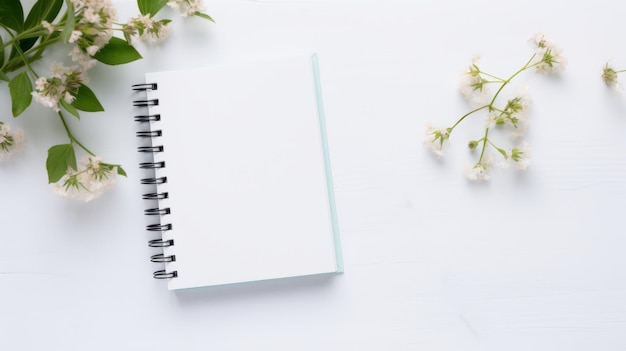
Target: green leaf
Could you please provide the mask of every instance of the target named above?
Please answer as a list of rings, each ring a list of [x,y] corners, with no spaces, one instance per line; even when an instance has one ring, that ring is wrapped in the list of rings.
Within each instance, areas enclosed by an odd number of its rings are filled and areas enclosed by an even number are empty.
[[[112,37],[110,41],[93,56],[94,58],[103,63],[110,65],[116,65],[128,63],[143,58],[136,49],[126,41],[120,38]]]
[[[63,4],[63,0],[38,0],[31,9],[24,23],[25,29],[30,29],[39,26],[42,21],[53,22],[57,16]],[[32,47],[36,41],[37,37],[25,39],[20,41],[20,46],[22,51],[26,51]]]
[[[123,168],[119,165],[117,165],[117,171],[118,175],[124,176],[127,177],[127,174]]]
[[[66,11],[67,15],[66,18],[66,22],[63,28],[61,35],[64,42],[69,42],[69,38],[71,37],[72,32],[75,28],[75,19],[74,8],[72,3],[71,0],[66,0],[67,9]]]
[[[1,36],[0,37],[0,67],[2,67],[4,63],[5,59],[4,43]]]
[[[24,28],[24,22],[23,9],[20,0],[0,0],[0,22],[7,27],[12,29],[18,32],[22,32]]]
[[[70,104],[77,109],[82,111],[91,112],[95,112],[104,111],[103,107],[95,95],[92,90],[85,85],[81,84],[75,96],[75,100]],[[67,111],[71,113],[71,111]]]
[[[68,104],[65,100],[61,99],[60,102],[60,103],[65,110],[76,117],[76,118],[80,119],[80,115],[78,111],[75,107],[70,104]]]
[[[67,173],[68,168],[77,169],[75,152],[72,144],[61,144],[51,147],[48,151],[48,157],[46,161],[46,166],[48,174],[49,183],[56,183]]]
[[[10,80],[10,79],[4,72],[0,71],[0,80],[3,80],[9,82]]]
[[[208,20],[214,23],[216,22],[207,14],[203,13],[202,13],[198,11],[197,10],[194,14],[194,15]]]
[[[12,101],[12,112],[14,117],[18,116],[30,105],[32,101],[32,97],[31,93],[33,90],[31,82],[28,76],[26,71],[25,71],[15,76],[15,77],[9,81],[9,89]]]
[[[150,17],[153,17],[155,15],[167,4],[168,0],[138,0],[137,2],[140,13],[144,15],[150,14]]]

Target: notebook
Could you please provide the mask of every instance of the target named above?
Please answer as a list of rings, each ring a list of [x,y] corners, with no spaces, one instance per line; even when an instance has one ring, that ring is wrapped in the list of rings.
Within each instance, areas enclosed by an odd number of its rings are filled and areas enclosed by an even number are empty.
[[[151,220],[146,229],[152,236],[148,244],[156,250],[151,259],[158,267],[153,277],[166,280],[170,290],[342,272],[343,268],[322,102],[317,54],[305,54],[258,60],[186,70],[145,73],[145,82],[134,86],[141,155],[146,159],[139,165],[147,175],[141,182],[145,185],[146,214]]]

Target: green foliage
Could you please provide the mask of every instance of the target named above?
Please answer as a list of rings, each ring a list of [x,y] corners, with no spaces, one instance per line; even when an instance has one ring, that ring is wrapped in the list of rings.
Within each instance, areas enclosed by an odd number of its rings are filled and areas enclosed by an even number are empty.
[[[168,0],[138,0],[137,2],[140,13],[144,16],[148,14],[152,17],[156,14],[167,4]]]
[[[81,84],[75,96],[76,98],[71,105],[77,109],[82,111],[91,112],[97,112],[104,111],[103,107],[92,90],[85,85]],[[73,114],[72,111],[67,111]]]
[[[123,168],[119,165],[117,165],[117,173],[122,176],[127,177],[127,174]]]
[[[18,116],[30,105],[32,101],[32,97],[31,93],[33,89],[31,82],[26,72],[22,72],[9,81],[9,89],[11,97],[12,103],[12,112],[14,117]]]
[[[63,0],[38,0],[33,6],[26,19],[24,25],[24,30],[32,29],[40,25],[42,21],[52,22],[56,18],[59,13],[63,3]],[[31,37],[20,41],[20,47],[22,51],[26,51],[32,47],[37,40],[37,37]]]
[[[48,157],[46,161],[46,165],[49,183],[56,183],[64,176],[69,168],[76,170],[77,168],[76,155],[72,144],[63,144],[59,145],[55,145],[48,150]]]
[[[61,99],[60,102],[61,106],[68,112],[77,118],[80,119],[80,115],[77,109],[73,106],[65,101],[66,100]]]
[[[72,32],[74,30],[76,22],[73,4],[70,0],[66,0],[67,11],[66,12],[66,19],[65,17],[66,22],[61,33],[61,37],[64,42],[68,43]]]
[[[142,58],[142,57],[136,49],[125,40],[116,37],[112,37],[108,44],[107,44],[94,55],[94,58],[103,63],[110,65],[116,65],[129,63]]]
[[[72,0],[0,0],[0,89],[7,81],[13,116],[18,117],[29,107],[33,99],[58,112],[69,142],[49,147],[46,163],[49,183],[57,183],[64,177],[63,189],[75,192],[85,191],[91,192],[90,183],[77,176],[97,171],[105,173],[96,175],[95,181],[102,181],[115,168],[119,176],[127,176],[126,172],[120,165],[104,163],[75,136],[64,116],[65,111],[80,120],[82,111],[89,112],[105,111],[103,106],[92,89],[83,84],[94,60],[110,65],[121,65],[141,59],[141,55],[131,44],[131,40],[156,41],[166,37],[171,19],[153,19],[167,4],[169,0],[137,0],[138,9],[142,16],[129,19],[126,23],[111,22],[115,9],[95,9],[95,4],[87,2],[79,8],[74,7]],[[40,65],[34,65],[43,58],[47,48],[60,43],[71,44],[63,47],[69,48],[74,66],[67,67],[63,62],[53,65],[51,74],[38,72]],[[77,168],[76,149],[90,155],[86,170]],[[119,37],[112,37],[105,46],[98,39],[107,37],[116,32]],[[212,21],[209,15],[196,11],[193,15]],[[21,2],[26,2],[33,5],[26,15]],[[102,21],[88,19],[88,12],[96,13]],[[92,198],[97,195],[92,193],[87,198]],[[185,11],[184,16],[190,15]]]
[[[4,48],[4,42],[1,36],[0,37],[0,67],[2,67],[4,63],[5,59]],[[8,79],[7,80],[8,82]]]
[[[204,13],[202,13],[198,11],[197,10],[194,14],[194,15],[208,20],[214,23],[215,23],[214,19],[208,15]]]
[[[0,0],[0,23],[9,28],[19,32],[23,31],[24,27],[24,20],[23,9],[20,0]]]

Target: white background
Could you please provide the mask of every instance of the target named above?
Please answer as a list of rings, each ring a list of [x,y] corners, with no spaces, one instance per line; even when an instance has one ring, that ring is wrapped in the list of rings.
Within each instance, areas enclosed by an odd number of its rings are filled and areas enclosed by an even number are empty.
[[[610,91],[600,79],[602,65],[611,58],[616,66],[626,67],[623,15],[624,7],[615,1],[574,2],[533,0],[522,2],[483,0],[471,1],[275,0],[257,1],[207,1],[207,11],[218,23],[176,17],[170,41],[158,47],[139,47],[145,60],[120,67],[99,66],[90,72],[91,86],[108,111],[84,116],[71,124],[79,138],[108,162],[123,164],[129,175],[99,199],[86,204],[58,197],[47,184],[45,161],[49,146],[68,142],[56,114],[35,104],[16,120],[12,119],[6,84],[0,84],[0,119],[25,130],[29,144],[19,156],[0,166],[0,350],[605,350],[626,349],[626,292],[623,217],[626,194],[626,95]],[[146,71],[200,66],[284,50],[318,50],[346,273],[329,278],[307,278],[170,293],[163,282],[151,279],[156,264],[150,263],[143,202],[137,151],[130,84],[141,82]],[[482,136],[484,117],[476,115],[454,133],[445,157],[438,160],[421,145],[426,123],[447,127],[470,108],[457,91],[457,77],[474,54],[480,54],[483,69],[506,76],[522,65],[532,52],[527,38],[539,30],[563,49],[569,63],[560,78],[527,73],[517,77],[507,94],[523,83],[533,101],[527,140],[533,148],[533,165],[525,172],[495,169],[489,183],[471,183],[464,178],[463,165],[476,159],[464,146],[469,139]],[[119,12],[121,22],[135,13],[133,1],[125,1]],[[64,56],[60,49],[37,68],[44,76],[53,55]]]

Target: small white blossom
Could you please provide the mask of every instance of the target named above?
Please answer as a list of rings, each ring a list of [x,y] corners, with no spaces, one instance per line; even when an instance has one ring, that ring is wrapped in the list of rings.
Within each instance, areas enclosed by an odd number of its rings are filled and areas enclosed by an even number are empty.
[[[48,34],[52,34],[55,30],[55,29],[54,25],[53,25],[47,21],[43,20],[41,24],[48,33]]]
[[[60,196],[73,198],[87,202],[99,197],[105,191],[113,186],[116,182],[117,166],[102,163],[100,157],[86,156],[81,160],[80,165],[77,170],[68,169],[68,171],[57,183],[53,184],[53,188]]]
[[[524,141],[517,147],[511,149],[505,150],[503,155],[504,159],[498,164],[503,168],[509,168],[512,161],[515,163],[516,169],[520,170],[524,170],[531,164],[532,158],[531,151],[528,143]]]
[[[460,75],[458,85],[459,90],[469,102],[475,105],[482,105],[488,102],[488,95],[489,91],[487,87],[487,81],[481,76],[481,72],[478,66],[479,56],[473,56],[471,64],[467,66],[463,73]]]
[[[75,11],[75,20],[76,24],[74,30],[69,38],[69,42],[74,44],[74,48],[70,54],[73,61],[79,63],[85,70],[89,69],[95,65],[95,60],[90,59],[103,47],[107,44],[113,35],[113,24],[117,19],[117,12],[112,4],[111,0],[71,0]]]
[[[445,128],[440,128],[436,129],[431,126],[433,125],[427,124],[424,142],[425,147],[431,151],[440,158],[444,155],[443,148],[444,145],[449,138],[449,129]]]
[[[609,65],[608,61],[604,66],[602,76],[601,74],[602,79],[606,85],[612,88],[617,92],[621,93],[624,89],[623,85],[618,81],[618,74],[624,71],[617,71]]]
[[[138,37],[140,41],[151,43],[157,43],[165,39],[169,34],[171,28],[169,20],[154,20],[148,15],[142,15],[129,19],[127,23],[123,28],[123,31],[127,39],[130,41],[131,37]]]
[[[20,129],[13,131],[11,129],[6,123],[0,122],[0,162],[9,160],[18,152],[24,148],[25,142],[24,132]]]
[[[59,103],[61,99],[69,103],[73,101],[76,93],[81,84],[85,81],[84,71],[76,67],[65,67],[58,63],[54,63],[51,68],[53,74],[51,78],[39,77],[35,83],[35,91],[31,93],[35,100],[45,106],[51,108],[58,113],[59,109]]]
[[[205,8],[204,7],[202,0],[171,0],[166,4],[178,12],[183,16],[189,16],[201,11]]]
[[[70,42],[68,43],[75,43],[81,37],[83,33],[80,31],[76,30],[72,31],[72,32],[68,41]]]
[[[478,163],[473,166],[474,167],[466,166],[465,167],[465,174],[467,178],[468,179],[472,181],[482,180],[485,181],[490,179],[490,175],[487,173],[488,165],[484,163]]]
[[[537,71],[541,73],[558,73],[564,69],[567,62],[562,53],[562,49],[560,48],[554,43],[546,39],[544,35],[540,33],[536,33],[531,38],[531,42],[536,46],[536,54],[533,63]]]

